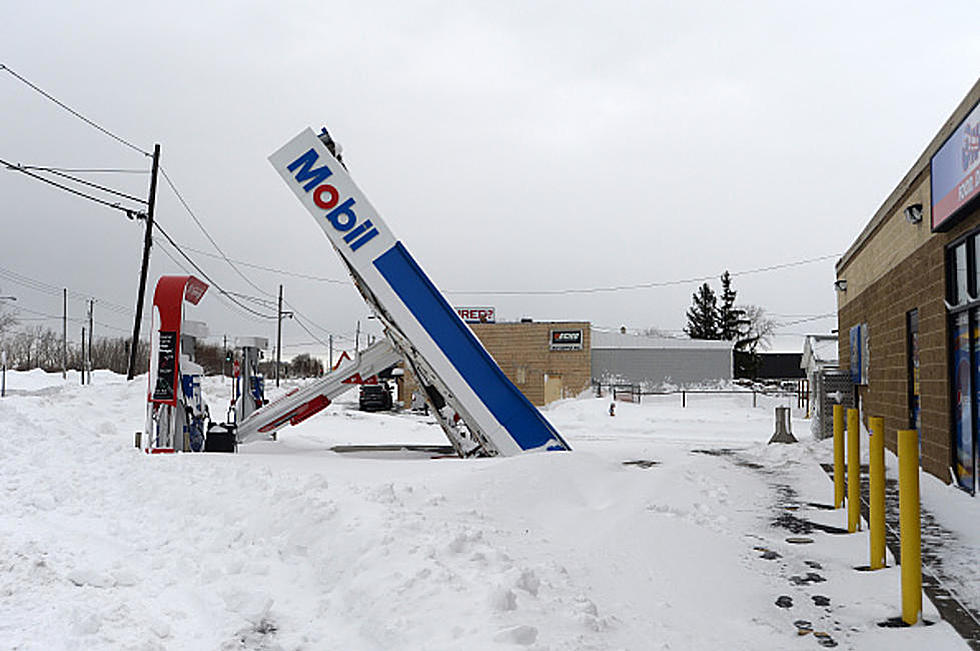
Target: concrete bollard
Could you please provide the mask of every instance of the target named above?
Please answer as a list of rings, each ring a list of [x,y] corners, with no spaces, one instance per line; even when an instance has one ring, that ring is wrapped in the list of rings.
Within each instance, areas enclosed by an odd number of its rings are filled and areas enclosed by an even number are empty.
[[[900,532],[902,604],[902,620],[909,625],[915,625],[921,617],[922,605],[921,530],[919,482],[918,437],[917,430],[899,430],[898,436]]]
[[[860,530],[860,419],[858,409],[849,408],[847,414],[847,512],[848,532],[852,533]]]
[[[885,568],[885,479],[884,456],[884,419],[879,417],[871,417],[869,421],[869,521],[870,537],[870,556],[869,567],[873,570]]]
[[[834,508],[840,508],[844,507],[845,489],[845,443],[844,439],[845,427],[845,407],[836,403],[833,407],[833,420],[834,476]]]
[[[796,443],[797,439],[793,435],[791,431],[790,414],[790,407],[775,407],[775,432],[768,442],[768,444],[777,443]]]

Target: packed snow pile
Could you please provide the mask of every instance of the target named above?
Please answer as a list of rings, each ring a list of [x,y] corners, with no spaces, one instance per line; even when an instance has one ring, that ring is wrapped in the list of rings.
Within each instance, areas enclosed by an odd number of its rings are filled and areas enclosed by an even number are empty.
[[[143,428],[146,378],[129,383],[112,374],[96,374],[92,385],[79,386],[55,376],[13,373],[7,380],[12,392],[0,405],[0,642],[18,649],[101,648],[172,649],[764,649],[817,648],[826,638],[846,649],[966,649],[947,623],[901,630],[876,626],[900,612],[899,575],[894,565],[873,575],[852,570],[867,561],[867,533],[844,536],[812,531],[812,545],[790,545],[791,531],[777,521],[788,505],[800,517],[842,527],[846,515],[805,506],[830,501],[833,487],[817,463],[830,457],[829,441],[770,447],[775,400],[749,396],[700,396],[683,407],[674,396],[617,405],[615,418],[608,415],[609,400],[591,398],[557,402],[545,412],[575,451],[490,459],[433,458],[405,450],[338,453],[330,449],[339,444],[445,444],[442,431],[429,417],[404,413],[364,414],[355,409],[356,393],[273,441],[244,445],[238,454],[145,455],[134,449],[134,432]],[[208,379],[205,388],[214,415],[222,412],[229,392],[220,379]],[[939,620],[927,599],[926,619]],[[806,430],[805,421],[795,420],[797,437]]]

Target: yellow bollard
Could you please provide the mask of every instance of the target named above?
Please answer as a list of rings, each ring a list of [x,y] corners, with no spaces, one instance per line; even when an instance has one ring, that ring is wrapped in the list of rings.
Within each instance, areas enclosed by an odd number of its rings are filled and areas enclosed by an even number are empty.
[[[869,518],[870,540],[870,561],[869,565],[871,570],[882,569],[885,565],[885,480],[884,457],[884,419],[879,417],[871,417],[869,421],[870,442],[869,447]]]
[[[860,530],[860,422],[858,409],[850,408],[847,413],[847,512],[848,532],[852,533]]]
[[[909,625],[915,625],[921,616],[922,602],[921,535],[918,454],[918,430],[899,430],[898,435],[900,528],[902,605],[902,620]]]
[[[844,441],[845,423],[845,407],[836,403],[833,407],[833,429],[834,465],[834,508],[842,508],[844,504],[845,490],[845,445]]]

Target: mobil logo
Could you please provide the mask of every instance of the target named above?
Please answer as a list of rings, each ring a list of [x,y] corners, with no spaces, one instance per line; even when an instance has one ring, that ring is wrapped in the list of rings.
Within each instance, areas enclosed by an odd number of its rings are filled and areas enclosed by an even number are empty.
[[[378,234],[370,219],[359,220],[355,210],[356,200],[352,197],[343,198],[339,190],[334,186],[324,182],[332,176],[333,172],[327,164],[315,167],[320,157],[315,148],[311,148],[287,166],[287,170],[295,175],[295,181],[308,193],[312,192],[312,199],[316,207],[326,211],[324,216],[334,229],[344,234],[343,239],[352,251],[356,251]]]

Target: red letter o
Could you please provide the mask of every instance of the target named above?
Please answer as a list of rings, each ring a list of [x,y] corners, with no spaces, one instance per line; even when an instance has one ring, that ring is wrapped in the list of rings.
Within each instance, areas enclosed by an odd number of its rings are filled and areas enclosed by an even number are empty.
[[[333,186],[326,184],[318,186],[314,191],[313,196],[314,203],[320,208],[327,210],[334,208],[337,204],[339,200],[339,193]],[[328,193],[330,197],[328,201],[323,201],[322,196],[324,193]]]

